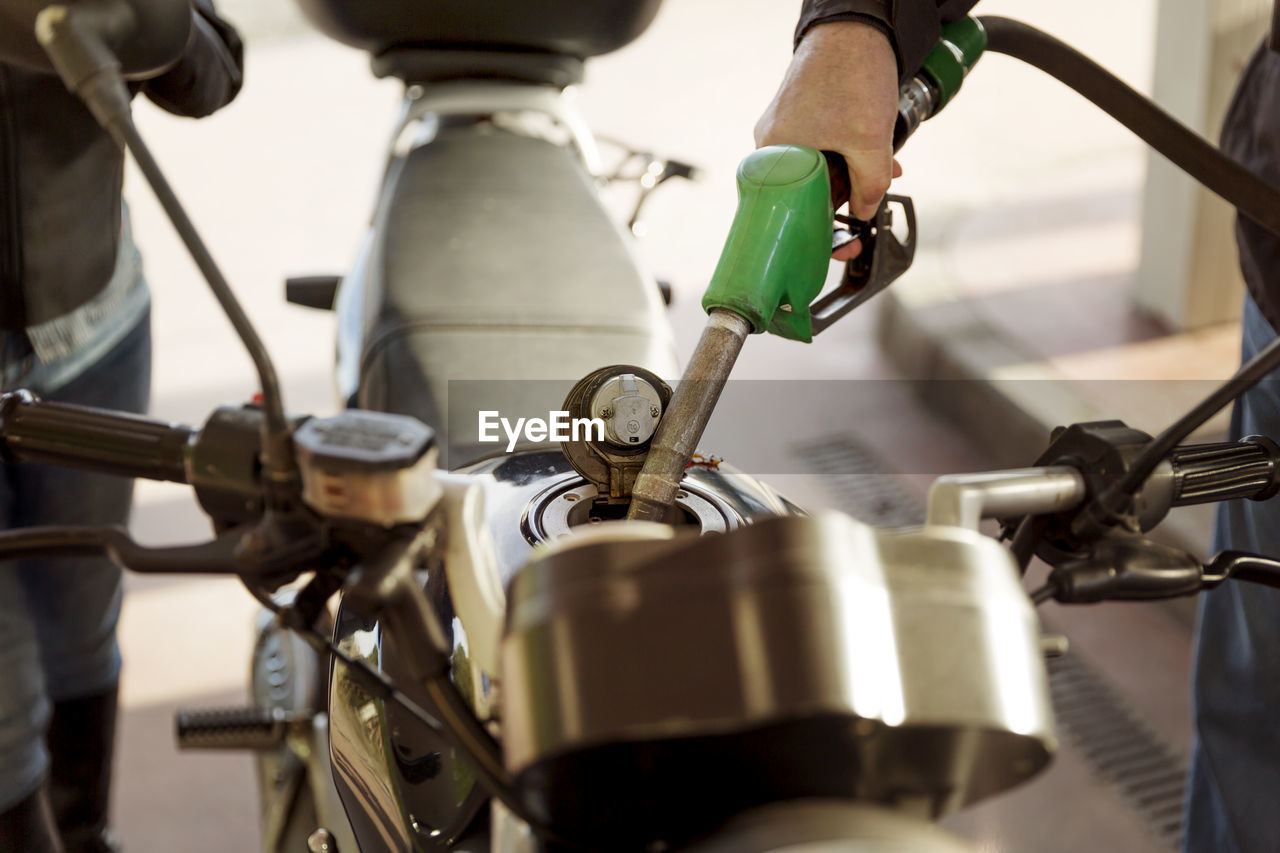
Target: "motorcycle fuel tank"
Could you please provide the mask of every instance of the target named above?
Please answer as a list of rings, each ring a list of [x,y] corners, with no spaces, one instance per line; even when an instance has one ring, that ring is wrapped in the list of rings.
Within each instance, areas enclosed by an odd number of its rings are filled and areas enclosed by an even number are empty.
[[[501,666],[504,760],[537,817],[611,849],[650,849],[651,844],[675,845],[713,830],[737,813],[771,802],[817,797],[882,804],[929,819],[999,792],[1032,776],[1046,765],[1055,747],[1051,708],[1035,616],[1007,549],[973,531],[935,526],[907,532],[878,530],[835,514],[767,519],[721,535],[626,543],[565,542],[541,552],[510,584]]]
[[[434,850],[463,829],[468,811],[483,801],[467,768],[444,740],[421,726],[396,705],[385,703],[368,693],[341,662],[334,663],[329,684],[330,742],[335,780],[362,850]],[[491,532],[502,584],[509,585],[529,560],[537,543],[551,542],[579,527],[593,527],[620,515],[621,511],[596,498],[595,487],[574,471],[559,449],[496,455],[454,473],[471,478],[484,488],[484,521]],[[672,519],[680,529],[717,535],[766,519],[800,511],[766,485],[724,464],[692,468]],[[343,651],[389,677],[419,703],[426,701],[407,677],[402,655],[378,621],[359,618],[344,605],[339,608],[334,639]],[[455,648],[455,674],[469,671],[467,634],[455,614],[442,571],[427,571],[425,585]],[[477,686],[454,678],[466,696]]]

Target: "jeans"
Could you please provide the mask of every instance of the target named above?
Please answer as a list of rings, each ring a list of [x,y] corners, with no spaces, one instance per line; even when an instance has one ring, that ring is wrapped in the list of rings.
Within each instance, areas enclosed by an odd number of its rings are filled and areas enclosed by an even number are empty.
[[[118,678],[121,661],[114,633],[121,602],[121,571],[105,558],[85,557],[0,562],[0,812],[34,792],[47,770],[49,760],[43,741],[53,702],[97,694],[112,688]],[[128,516],[133,481],[125,478],[32,464],[0,465],[0,529],[40,524],[125,524]],[[43,393],[39,366],[22,380],[45,399],[140,413],[145,412],[150,392],[150,313],[144,313],[139,322],[99,360],[56,389]]]
[[[1184,849],[1190,853],[1270,853],[1280,850],[1280,590],[1244,582],[1230,582],[1201,596],[1193,678],[1195,737],[1189,783]],[[1260,502],[1237,500],[1218,505],[1214,550],[1232,549],[1280,557],[1280,504],[1275,500]],[[1266,379],[1236,403],[1231,422],[1232,438],[1255,434],[1280,439],[1280,379]],[[1247,300],[1243,320],[1243,356],[1247,361],[1276,336],[1251,299]]]

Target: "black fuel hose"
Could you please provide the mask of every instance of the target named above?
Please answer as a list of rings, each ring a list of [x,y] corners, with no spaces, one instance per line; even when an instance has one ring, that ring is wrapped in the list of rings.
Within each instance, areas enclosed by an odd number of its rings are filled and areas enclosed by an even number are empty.
[[[1273,233],[1280,235],[1280,191],[1223,153],[1214,145],[1175,119],[1150,100],[1085,55],[1047,33],[1019,21],[997,16],[980,16],[978,20],[988,35],[987,51],[1008,55],[1040,69],[1066,85],[1100,108],[1185,172],[1236,208],[1239,212]]]
[[[1050,35],[1021,22],[997,16],[983,16],[978,19],[988,36],[987,50],[1015,57],[1049,74],[1095,104],[1178,167],[1262,227],[1280,236],[1280,192],[1171,116],[1160,107],[1083,54]],[[1132,497],[1164,458],[1193,431],[1280,365],[1280,339],[1263,349],[1231,378],[1154,439],[1134,462],[1124,477],[1083,509],[1072,525],[1077,535],[1101,534],[1115,522],[1117,514],[1125,512]]]

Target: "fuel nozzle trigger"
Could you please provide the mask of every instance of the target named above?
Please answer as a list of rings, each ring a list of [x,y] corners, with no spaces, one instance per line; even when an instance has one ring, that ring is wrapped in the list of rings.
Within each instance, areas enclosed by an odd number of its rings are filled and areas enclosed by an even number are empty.
[[[912,265],[916,247],[916,219],[911,197],[896,195],[886,195],[873,221],[858,220],[846,217],[837,217],[849,229],[836,229],[833,239],[833,251],[855,239],[861,240],[863,248],[857,257],[847,262],[840,284],[833,290],[819,298],[811,307],[813,334],[818,334],[845,315],[885,289]],[[897,207],[906,224],[906,237],[900,241],[892,228]]]

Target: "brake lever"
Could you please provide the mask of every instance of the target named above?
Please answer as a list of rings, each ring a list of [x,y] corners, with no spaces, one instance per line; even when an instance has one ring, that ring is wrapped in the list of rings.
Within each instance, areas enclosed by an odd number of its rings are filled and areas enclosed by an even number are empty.
[[[1154,600],[1196,594],[1202,587],[1203,567],[1197,559],[1184,551],[1139,536],[1127,534],[1114,534],[1093,544],[1087,553],[1056,566],[1049,575],[1046,586],[1052,589],[1052,598],[1061,603],[1082,604],[1113,600]]]
[[[1223,551],[1216,555],[1204,568],[1202,584],[1204,589],[1213,589],[1228,580],[1246,581],[1280,589],[1280,560],[1249,553],[1236,551]]]
[[[0,532],[0,560],[19,559],[37,556],[47,557],[66,556],[105,556],[121,567],[137,573],[214,574],[239,575],[244,568],[238,553],[243,532],[238,529],[228,531],[207,542],[190,545],[155,547],[144,546],[134,541],[122,526],[82,526],[72,525],[27,527]]]
[[[1218,554],[1207,564],[1202,564],[1189,553],[1131,534],[1114,534],[1093,545],[1087,555],[1065,562],[1052,570],[1046,585],[1046,595],[1061,603],[1079,604],[1111,600],[1156,600],[1183,596],[1218,587],[1228,580],[1248,582],[1280,589],[1280,560],[1245,552],[1225,551]]]

